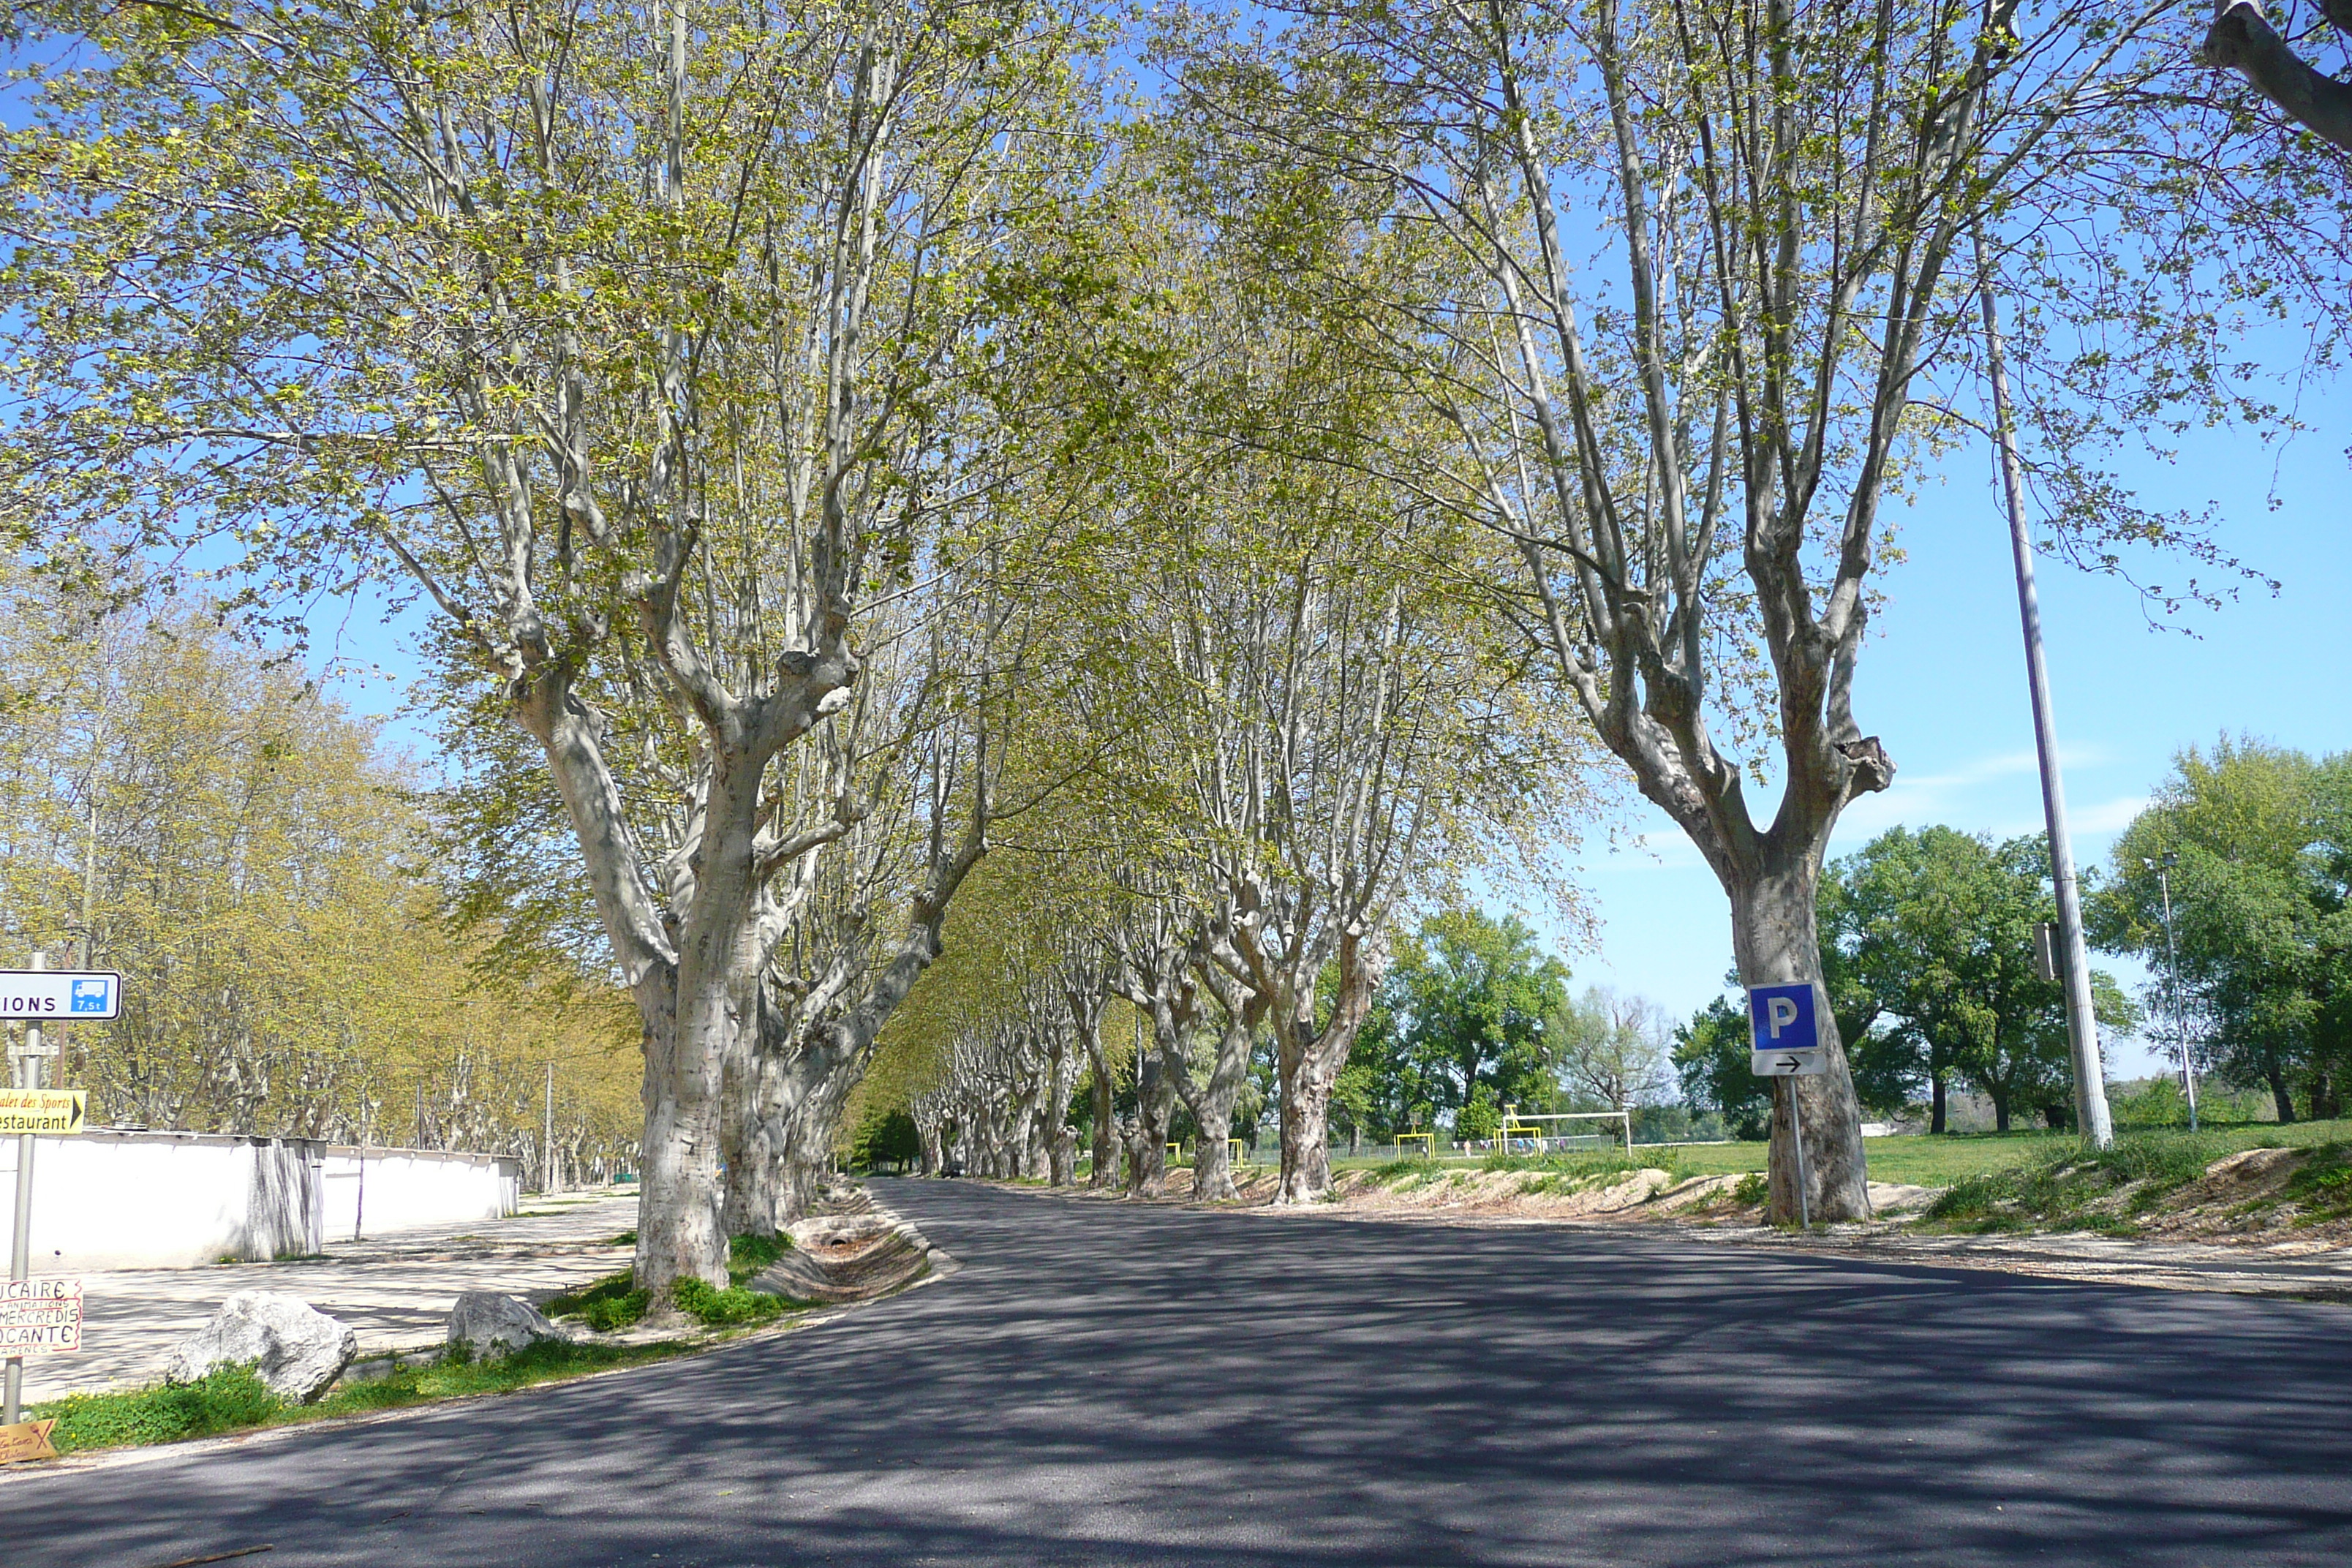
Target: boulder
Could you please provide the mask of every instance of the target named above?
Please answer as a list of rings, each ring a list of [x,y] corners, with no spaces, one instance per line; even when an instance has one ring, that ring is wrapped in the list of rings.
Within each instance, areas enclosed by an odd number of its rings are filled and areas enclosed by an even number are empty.
[[[295,1403],[310,1403],[333,1384],[357,1352],[357,1338],[353,1330],[289,1294],[248,1289],[232,1294],[206,1324],[179,1344],[163,1365],[166,1383],[189,1384],[224,1367],[249,1363],[266,1385],[280,1398]]]
[[[466,1291],[457,1298],[450,1314],[446,1337],[448,1343],[467,1343],[478,1356],[519,1351],[542,1340],[569,1338],[565,1331],[525,1301],[512,1296],[487,1291]]]

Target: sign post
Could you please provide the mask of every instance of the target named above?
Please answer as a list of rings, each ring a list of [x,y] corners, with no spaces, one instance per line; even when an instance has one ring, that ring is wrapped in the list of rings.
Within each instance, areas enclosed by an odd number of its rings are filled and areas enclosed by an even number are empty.
[[[19,1089],[38,1092],[45,1057],[39,1019],[55,997],[42,984],[11,984],[0,980],[0,1005],[14,1016],[20,1006],[27,1019],[24,1048],[14,1053]],[[11,1294],[27,1279],[29,1272],[32,1184],[36,1135],[29,1130],[19,1131],[13,1220],[10,1277]],[[0,1392],[0,1427],[18,1425],[22,1411],[23,1359],[22,1351],[12,1345],[5,1365],[5,1390]],[[38,981],[46,965],[46,953],[37,951],[33,956],[33,974]]]
[[[45,1061],[59,1053],[58,1045],[43,1041],[43,1022],[110,1019],[120,1016],[122,980],[113,972],[50,972],[43,952],[36,951],[29,971],[0,971],[0,1017],[25,1021],[25,1042],[11,1050],[16,1068],[16,1092],[0,1095],[0,1131],[16,1131],[18,1142],[9,1287],[0,1304],[0,1348],[5,1348],[5,1388],[0,1388],[0,1428],[20,1425],[24,1353],[26,1349],[78,1349],[79,1341],[80,1295],[79,1284],[72,1285],[70,1335],[56,1321],[63,1298],[52,1290],[46,1298],[32,1291],[29,1273],[34,1162],[37,1133],[79,1131],[87,1111],[83,1091],[45,1091],[41,1086]],[[62,1286],[71,1282],[40,1281],[40,1286]],[[30,1314],[20,1326],[16,1317]]]
[[[1815,988],[1808,984],[1755,986],[1748,990],[1751,1025],[1751,1073],[1763,1078],[1788,1079],[1827,1074],[1827,1053],[1821,1048],[1815,1008]],[[1788,1090],[1791,1120],[1801,1227],[1809,1229],[1809,1207],[1802,1139],[1801,1100],[1793,1081]]]

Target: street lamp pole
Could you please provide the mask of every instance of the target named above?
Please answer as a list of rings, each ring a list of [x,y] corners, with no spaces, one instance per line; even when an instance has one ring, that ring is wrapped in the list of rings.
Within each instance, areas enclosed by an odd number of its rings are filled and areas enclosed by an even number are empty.
[[[2198,1086],[2190,1054],[2181,1001],[2172,908],[2169,898],[2168,871],[2177,862],[2177,853],[2167,851],[2156,865],[2160,883],[2168,953],[2168,973],[2177,1042],[2180,1052],[2191,1131],[2195,1132],[2199,1127]]]
[[[2054,721],[2042,639],[2032,540],[2024,512],[2021,470],[2011,431],[2008,389],[1985,245],[1979,229],[1973,237],[1979,270],[1979,293],[1994,407],[1995,435],[2011,535],[2060,935],[2065,968],[2063,975],[2080,1134],[2095,1148],[2107,1148],[2113,1140],[2074,866],[2054,732]]]

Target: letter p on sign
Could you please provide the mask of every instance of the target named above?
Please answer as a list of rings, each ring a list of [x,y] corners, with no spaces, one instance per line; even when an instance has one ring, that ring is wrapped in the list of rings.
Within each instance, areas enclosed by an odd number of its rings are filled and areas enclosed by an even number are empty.
[[[1814,992],[1811,984],[1785,984],[1752,987],[1749,991],[1752,1044],[1757,1052],[1817,1049],[1820,1045],[1814,1013]]]

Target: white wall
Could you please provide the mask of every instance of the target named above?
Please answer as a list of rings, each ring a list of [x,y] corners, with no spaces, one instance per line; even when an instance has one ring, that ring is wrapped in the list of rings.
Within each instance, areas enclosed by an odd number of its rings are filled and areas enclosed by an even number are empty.
[[[420,1151],[328,1147],[321,1168],[325,1237],[330,1240],[348,1240],[433,1225],[497,1218],[515,1212],[520,1201],[519,1163],[487,1155]]]
[[[215,1262],[225,1256],[252,1260],[317,1250],[320,1215],[310,1143],[194,1134],[92,1132],[36,1139],[31,1249],[34,1272],[116,1268],[184,1267]],[[0,1230],[12,1247],[18,1138],[0,1137],[0,1188],[9,1194]]]
[[[31,1259],[35,1274],[115,1268],[192,1267],[231,1257],[248,1261],[319,1251],[324,1240],[350,1240],[359,1197],[360,1152],[302,1140],[270,1140],[169,1132],[100,1131],[36,1139]],[[518,1163],[483,1155],[370,1149],[365,1155],[365,1236],[416,1226],[495,1218],[516,1211],[520,1194]],[[0,1248],[12,1246],[18,1138],[4,1137],[0,1149]]]

